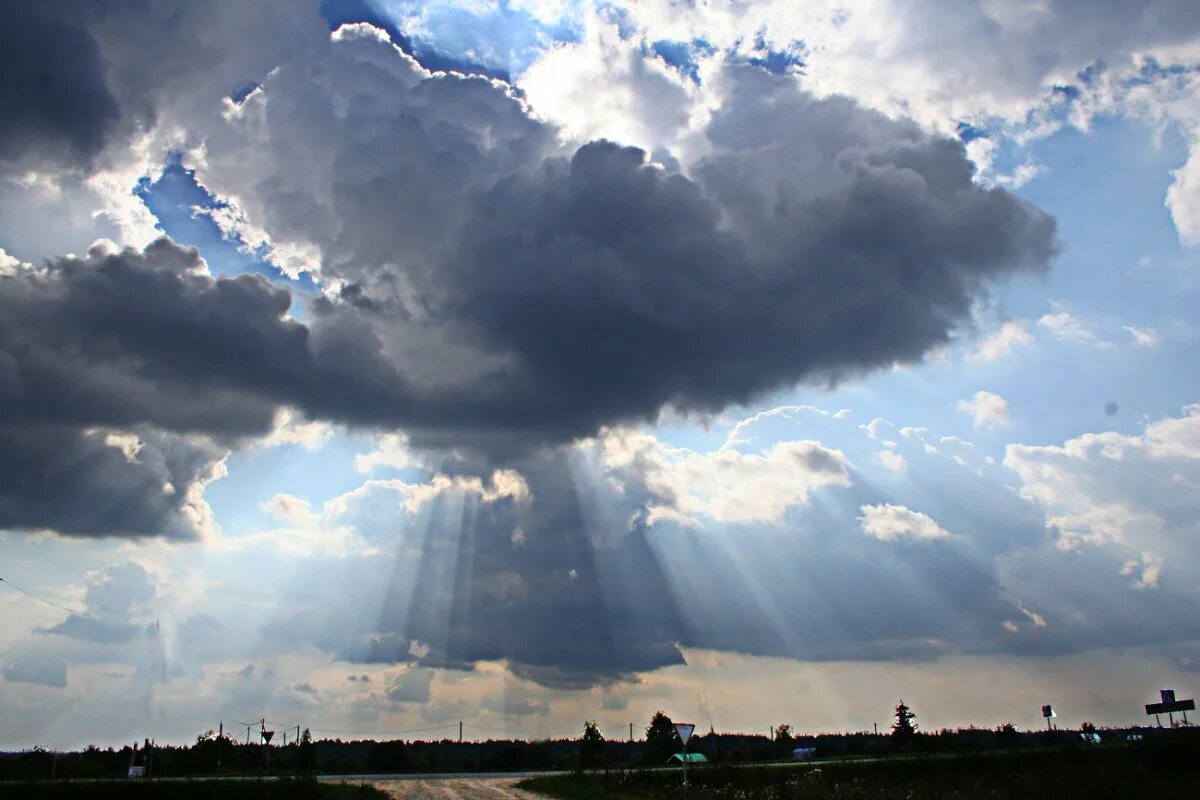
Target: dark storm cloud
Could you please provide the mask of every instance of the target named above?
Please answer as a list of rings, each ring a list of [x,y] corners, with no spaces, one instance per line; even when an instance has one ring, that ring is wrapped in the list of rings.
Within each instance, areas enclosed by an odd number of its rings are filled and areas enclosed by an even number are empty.
[[[0,10],[0,47],[5,67],[0,76],[0,176],[32,169],[48,172],[89,172],[106,153],[120,157],[121,151],[162,117],[212,110],[216,102],[260,78],[289,54],[319,45],[327,33],[314,0],[264,0],[255,3],[223,2],[198,4],[184,0],[107,0],[103,2],[77,2],[73,0],[39,0],[7,3]]]
[[[228,436],[266,431],[274,415],[274,403],[262,397],[262,368],[288,371],[289,360],[306,357],[307,330],[283,318],[291,303],[287,293],[251,276],[216,281],[198,272],[204,265],[195,249],[178,247],[164,238],[142,252],[95,249],[84,258],[63,258],[40,269],[21,269],[0,279],[0,307],[5,311],[0,331],[0,363],[5,364],[0,390],[6,397],[2,421],[14,425],[72,424],[94,426],[128,426],[146,422],[168,430]]]
[[[319,251],[321,275],[342,282],[338,296],[315,304],[314,334],[336,318],[341,359],[376,355],[405,380],[382,395],[362,391],[299,402],[311,415],[404,427],[424,444],[493,446],[561,442],[618,421],[652,418],[664,404],[711,411],[799,381],[824,381],[917,357],[946,340],[990,280],[1018,268],[1044,268],[1056,250],[1054,220],[1005,190],[978,185],[961,143],[861,108],[848,99],[815,99],[790,79],[745,66],[726,65],[730,95],[705,132],[712,150],[686,173],[649,163],[643,151],[602,141],[562,150],[552,128],[536,120],[507,87],[476,78],[428,73],[366,27],[344,30],[302,67],[284,63],[226,123],[213,126],[197,176],[216,193],[237,198],[240,209],[281,243],[300,243]]]
[[[449,445],[569,440],[615,422],[651,418],[667,403],[684,410],[715,410],[800,381],[825,381],[914,358],[946,340],[990,280],[1020,267],[1043,268],[1055,252],[1055,221],[1007,191],[978,185],[962,145],[838,99],[819,100],[798,89],[794,82],[747,67],[727,67],[737,90],[706,131],[714,149],[686,175],[648,162],[644,152],[605,141],[588,143],[569,156],[555,155],[544,126],[535,125],[504,89],[477,79],[427,75],[361,31],[336,43],[327,72],[314,76],[285,68],[265,83],[253,126],[236,119],[208,151],[205,180],[236,195],[285,240],[297,234],[322,252],[322,274],[345,281],[339,300],[317,303],[317,316],[337,311],[341,328],[365,339],[408,383],[381,405],[364,393],[304,406],[311,413],[407,427],[420,442]],[[280,153],[308,152],[337,178],[327,186],[278,162],[252,163],[240,154],[264,128],[280,138]],[[371,64],[348,106],[337,94],[346,62]]]
[[[1054,220],[1004,190],[977,185],[961,145],[838,99],[819,100],[789,79],[745,66],[726,66],[733,92],[706,131],[712,152],[685,173],[649,163],[641,150],[595,141],[564,155],[554,129],[533,117],[509,87],[480,78],[428,73],[370,28],[347,29],[330,40],[313,8],[285,14],[272,4],[224,6],[211,35],[197,36],[190,4],[143,13],[135,2],[78,17],[99,44],[107,88],[129,120],[169,119],[189,131],[189,144],[206,153],[198,176],[281,242],[303,242],[319,251],[322,276],[342,289],[311,302],[308,327],[288,318],[289,294],[254,276],[214,279],[198,273],[198,255],[163,240],[141,253],[92,253],[0,279],[1,434],[21,465],[0,484],[0,525],[115,534],[188,533],[189,487],[201,485],[225,448],[266,432],[281,405],[316,419],[408,431],[418,445],[477,449],[498,460],[593,433],[603,425],[653,418],[663,406],[710,412],[798,382],[825,381],[918,357],[947,338],[991,279],[1020,267],[1044,268],[1055,249]],[[93,73],[62,67],[61,92],[101,96]],[[261,87],[233,113],[220,115],[220,99],[250,79]],[[104,445],[108,431],[137,434],[143,447],[134,457]],[[57,128],[22,94],[22,112],[54,140]],[[266,49],[253,44],[278,16],[282,23]],[[78,141],[85,151],[101,139],[102,126]],[[122,489],[122,504],[97,502]]]
[[[72,20],[59,3],[9,2],[0,13],[0,49],[4,65],[0,77],[0,173],[47,166],[86,167],[104,145],[105,138],[120,116],[119,106],[106,85],[97,43],[86,29]]]
[[[312,417],[370,425],[410,427],[418,438],[433,444],[555,442],[594,432],[600,425],[652,417],[663,405],[711,411],[797,381],[826,379],[915,357],[946,338],[987,279],[1015,265],[1041,265],[1053,252],[1053,221],[1005,191],[976,186],[960,146],[844,104],[832,110],[802,96],[790,113],[833,130],[817,143],[849,139],[820,187],[763,183],[765,170],[789,171],[786,144],[749,141],[701,165],[702,184],[647,163],[641,151],[601,142],[500,179],[469,204],[457,247],[434,268],[395,273],[424,297],[424,320],[362,304],[321,298],[314,303],[311,330],[286,316],[291,298],[256,276],[210,279],[195,252],[160,240],[142,253],[93,251],[84,259],[61,259],[41,271],[19,270],[0,284],[6,324],[0,330],[1,389],[10,399],[0,420],[35,491],[13,491],[4,525],[83,530],[87,525],[67,525],[38,502],[38,485],[65,470],[52,462],[80,452],[91,427],[145,425],[226,439],[266,432],[279,405],[293,405]],[[100,533],[147,533],[185,494],[165,492],[141,521],[97,523]],[[162,485],[186,486],[199,477],[196,461],[163,459]],[[43,455],[12,426],[75,427],[47,440]],[[400,349],[412,336],[431,341],[425,349]],[[430,382],[443,366],[452,377]],[[752,110],[741,123],[756,129]]]
[[[896,128],[899,138],[857,142],[818,157],[843,161],[818,188],[802,185],[758,198],[757,181],[789,170],[784,143],[746,148],[701,164],[702,183],[647,163],[643,152],[601,141],[501,179],[471,202],[455,246],[442,261],[396,273],[422,297],[424,320],[387,310],[388,298],[370,304],[366,284],[351,284],[347,303],[318,302],[315,326],[350,365],[363,358],[351,341],[367,342],[366,355],[392,360],[409,385],[384,386],[383,398],[363,393],[295,398],[312,415],[410,427],[418,439],[433,443],[487,442],[486,437],[563,441],[620,421],[652,418],[666,403],[683,410],[715,410],[803,380],[827,380],[913,358],[946,341],[988,279],[1018,266],[1042,266],[1054,253],[1054,221],[1005,191],[977,186],[961,146],[842,103],[831,137],[840,142],[856,125]],[[415,336],[433,339],[428,350],[399,352],[394,344]],[[456,376],[436,383],[421,377],[436,373],[439,364]],[[800,117],[819,102],[802,98]]]
[[[188,490],[208,477],[226,450],[211,441],[266,432],[277,406],[254,391],[252,374],[304,349],[305,330],[282,319],[290,298],[250,277],[218,282],[194,272],[202,263],[196,253],[162,240],[142,252],[93,250],[85,259],[65,258],[40,269],[21,269],[0,277],[0,436],[5,456],[0,467],[0,528],[46,528],[73,534],[194,536],[199,528],[200,498]]]
[[[198,498],[187,496],[190,486],[209,477],[213,465],[225,452],[205,444],[151,430],[134,429],[142,444],[135,461],[125,457],[120,449],[106,444],[106,432],[58,425],[7,424],[6,414],[0,414],[0,449],[5,453],[0,463],[0,528],[49,529],[65,534],[100,535],[161,535],[187,538],[196,535],[195,523],[185,517],[185,509]]]
[[[573,156],[500,181],[480,200],[457,257],[433,278],[447,299],[445,313],[474,334],[485,348],[511,356],[512,373],[489,408],[516,427],[545,426],[561,436],[584,434],[614,420],[650,417],[667,402],[679,409],[716,410],[799,380],[828,379],[913,358],[945,340],[954,323],[962,319],[985,279],[1017,265],[1043,265],[1053,251],[1053,222],[1008,193],[975,186],[961,145],[900,129],[907,137],[844,158],[839,175],[822,191],[786,187],[775,196],[749,199],[772,175],[788,175],[787,150],[782,142],[713,159],[701,165],[702,184],[647,164],[641,151],[605,143],[587,144]],[[870,113],[856,110],[835,134],[842,148],[858,116],[879,125]],[[751,114],[742,124],[753,129],[764,121]],[[740,230],[721,223],[735,213]]]

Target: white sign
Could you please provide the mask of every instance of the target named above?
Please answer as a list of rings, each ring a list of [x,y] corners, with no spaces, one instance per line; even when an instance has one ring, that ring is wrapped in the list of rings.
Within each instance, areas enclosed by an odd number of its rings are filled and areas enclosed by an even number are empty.
[[[694,723],[675,723],[675,728],[685,748],[695,728]]]

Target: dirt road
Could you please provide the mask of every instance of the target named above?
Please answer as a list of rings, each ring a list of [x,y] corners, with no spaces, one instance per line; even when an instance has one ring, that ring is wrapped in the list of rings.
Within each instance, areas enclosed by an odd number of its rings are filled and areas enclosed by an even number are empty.
[[[396,800],[545,800],[543,796],[515,788],[521,777],[454,778],[383,780],[371,781],[372,785],[386,792]]]

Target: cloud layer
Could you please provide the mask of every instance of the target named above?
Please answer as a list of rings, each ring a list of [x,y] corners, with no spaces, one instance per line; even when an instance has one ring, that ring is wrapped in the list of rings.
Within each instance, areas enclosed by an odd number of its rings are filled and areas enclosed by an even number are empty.
[[[1099,52],[1120,52],[1125,63],[1180,43],[1196,20],[1186,3],[1085,15],[1075,3],[1043,2],[1021,15],[990,2],[940,9],[952,47],[929,41],[923,5],[882,3],[895,24],[859,50],[837,40],[837,30],[871,28],[869,11],[819,15],[823,54],[799,46],[793,2],[775,4],[757,42],[732,38],[752,6],[637,4],[621,25],[598,15],[579,42],[558,47],[513,83],[426,68],[383,29],[360,21],[330,31],[316,3],[130,3],[78,11],[70,2],[6,9],[0,35],[14,75],[0,90],[0,355],[0,529],[97,537],[168,538],[172,543],[71,542],[222,565],[177,583],[123,556],[84,579],[82,612],[31,627],[5,654],[4,679],[52,693],[117,663],[150,686],[202,679],[232,707],[272,703],[300,713],[353,682],[357,715],[387,709],[441,723],[471,706],[445,686],[493,669],[520,686],[479,700],[487,713],[542,719],[555,692],[603,692],[605,707],[624,710],[641,674],[681,667],[692,652],[725,651],[815,661],[926,660],[970,654],[1055,654],[1197,636],[1187,538],[1194,534],[1198,409],[1130,431],[1086,434],[1057,445],[1009,445],[1002,466],[964,439],[876,419],[862,426],[806,406],[773,409],[733,425],[722,443],[691,427],[685,446],[643,422],[706,419],[798,385],[827,385],[922,360],[987,315],[990,287],[1018,271],[1043,272],[1059,252],[1055,219],[978,169],[991,152],[950,133],[960,121],[1038,122],[1038,104]],[[1058,305],[1034,323],[1026,307],[953,365],[985,375],[951,394],[923,393],[921,414],[963,412],[952,432],[991,438],[1037,417],[1040,409],[1002,375],[1050,336],[1110,353],[1121,350]],[[171,158],[212,197],[199,208],[264,274],[216,274],[199,252],[158,236],[132,188]],[[224,532],[205,494],[228,466],[264,453],[309,480],[301,489],[247,480]],[[1163,353],[1183,331],[1126,326],[1123,340]],[[1190,215],[1186,166],[1170,196],[1181,234]],[[652,56],[655,36],[692,54],[690,67]],[[349,437],[372,438],[374,450],[346,456]],[[338,463],[360,474],[353,489],[331,476]],[[303,455],[297,443],[338,453]]]
[[[802,381],[826,381],[907,360],[945,342],[991,279],[1017,268],[1044,268],[1056,250],[1053,219],[1008,192],[976,183],[962,144],[839,99],[817,99],[787,77],[731,62],[725,69],[730,100],[704,129],[708,152],[687,168],[605,140],[562,147],[553,127],[533,117],[510,86],[482,78],[429,72],[368,24],[349,25],[319,39],[306,13],[288,14],[288,44],[243,54],[273,10],[264,5],[226,43],[194,42],[188,25],[163,23],[158,47],[229,47],[235,57],[221,71],[241,70],[253,87],[232,100],[214,92],[216,78],[191,64],[155,75],[134,70],[144,57],[131,32],[151,24],[118,5],[108,14],[74,19],[99,47],[109,96],[151,137],[186,151],[199,179],[225,203],[209,211],[220,224],[290,272],[311,271],[324,288],[293,320],[289,293],[255,277],[211,278],[196,253],[161,240],[141,251],[100,249],[0,277],[0,300],[9,323],[0,331],[0,387],[10,400],[0,418],[27,478],[6,500],[0,525],[70,532],[185,535],[199,530],[197,488],[213,477],[223,450],[264,432],[284,406],[315,420],[406,431],[417,445],[477,449],[497,458],[593,434],[603,426],[653,418],[667,404],[679,411],[714,411]],[[119,149],[119,128],[103,146],[94,111],[61,120],[55,135],[82,153]],[[105,514],[77,509],[96,481],[132,482],[134,498]],[[18,119],[40,120],[40,94],[14,95]],[[54,80],[63,91],[102,93],[69,70]],[[142,447],[132,458],[102,442],[136,435]]]

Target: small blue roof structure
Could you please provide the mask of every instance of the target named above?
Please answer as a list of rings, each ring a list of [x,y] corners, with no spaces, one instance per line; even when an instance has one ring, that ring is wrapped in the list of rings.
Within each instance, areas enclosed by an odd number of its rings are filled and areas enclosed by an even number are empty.
[[[686,762],[690,764],[699,763],[708,763],[708,759],[701,753],[678,753],[673,755],[669,758],[667,763],[681,763]]]

